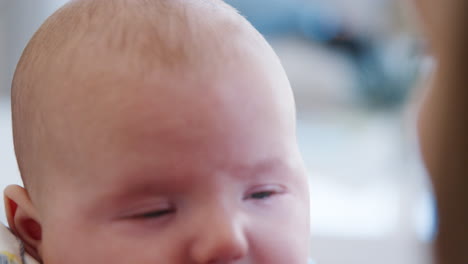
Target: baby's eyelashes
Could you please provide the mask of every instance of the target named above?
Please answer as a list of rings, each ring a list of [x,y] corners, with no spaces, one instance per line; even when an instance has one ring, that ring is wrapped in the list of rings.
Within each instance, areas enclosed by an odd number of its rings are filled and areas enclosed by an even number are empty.
[[[120,219],[135,220],[140,220],[161,218],[167,216],[176,212],[176,208],[174,204],[169,201],[151,201],[147,201],[140,203],[134,204],[125,210],[121,215]]]
[[[157,218],[162,217],[169,214],[175,213],[176,210],[172,208],[168,208],[168,209],[157,210],[144,213],[135,215],[134,217],[137,218],[145,219],[152,218]]]
[[[253,188],[253,190],[249,191],[247,195],[244,198],[244,200],[252,199],[255,200],[262,200],[267,199],[275,195],[284,193],[285,192],[285,188],[283,186],[279,185],[268,185],[264,186],[261,186]]]
[[[259,200],[268,198],[276,193],[273,191],[263,191],[261,192],[257,192],[252,194],[247,198],[254,199],[259,199]]]

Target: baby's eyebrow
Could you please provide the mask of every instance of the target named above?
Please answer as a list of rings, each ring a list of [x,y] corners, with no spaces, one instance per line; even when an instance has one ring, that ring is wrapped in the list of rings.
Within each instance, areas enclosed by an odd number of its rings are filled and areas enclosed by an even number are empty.
[[[279,158],[269,158],[267,159],[261,160],[253,164],[247,165],[234,166],[230,168],[229,167],[229,171],[234,177],[249,178],[267,176],[278,175],[283,176],[281,175],[293,174],[294,170],[294,166],[293,166],[286,160]]]
[[[178,190],[179,186],[185,186],[181,188],[189,187],[188,181],[198,178],[198,176],[194,177],[187,176],[197,174],[197,172],[185,171],[173,172],[175,171],[163,171],[143,170],[139,172],[126,173],[124,177],[133,179],[119,184],[120,188],[111,194],[115,198],[122,198],[132,196],[143,196],[156,193],[163,194],[178,192],[184,190]],[[257,179],[267,177],[272,177],[284,178],[294,173],[294,167],[285,160],[278,158],[269,158],[249,164],[241,164],[229,165],[219,170],[224,172],[221,174],[240,180]],[[123,186],[126,188],[121,188]]]

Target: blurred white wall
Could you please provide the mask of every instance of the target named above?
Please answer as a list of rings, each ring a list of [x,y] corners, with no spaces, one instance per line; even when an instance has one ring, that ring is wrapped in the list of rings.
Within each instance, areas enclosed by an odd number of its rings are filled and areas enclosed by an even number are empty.
[[[11,81],[14,70],[18,60],[26,44],[33,34],[44,20],[67,0],[0,0],[0,96],[8,95]]]
[[[8,64],[6,60],[6,53],[7,55],[6,46],[6,32],[7,28],[6,21],[7,18],[6,13],[6,1],[8,0],[0,0],[0,97],[4,96],[8,89],[7,75],[7,66]]]
[[[12,184],[21,184],[20,176],[17,167],[13,147],[11,127],[10,108],[9,102],[5,98],[1,99],[0,97],[0,192],[3,192],[6,186]],[[6,223],[4,212],[4,205],[3,200],[0,203],[0,222]]]

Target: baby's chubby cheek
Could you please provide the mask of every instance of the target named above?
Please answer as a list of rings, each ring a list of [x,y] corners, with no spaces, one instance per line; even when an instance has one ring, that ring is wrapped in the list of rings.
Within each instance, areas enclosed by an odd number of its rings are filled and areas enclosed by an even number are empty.
[[[250,244],[250,253],[257,257],[258,263],[279,264],[305,264],[309,255],[310,246],[309,242],[310,238],[309,223],[309,206],[308,198],[301,195],[289,194],[284,197],[278,199],[275,204],[276,208],[260,218],[252,218],[249,228]]]

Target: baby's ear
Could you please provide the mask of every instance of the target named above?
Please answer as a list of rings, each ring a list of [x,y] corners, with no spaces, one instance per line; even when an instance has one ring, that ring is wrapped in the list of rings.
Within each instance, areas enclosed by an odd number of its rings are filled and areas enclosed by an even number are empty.
[[[39,249],[42,239],[42,231],[40,223],[38,220],[38,216],[36,208],[33,205],[27,191],[24,188],[17,185],[9,185],[4,192],[4,198],[6,214],[9,226],[13,232],[23,243],[26,250],[30,255],[38,260],[40,259],[39,254]]]

